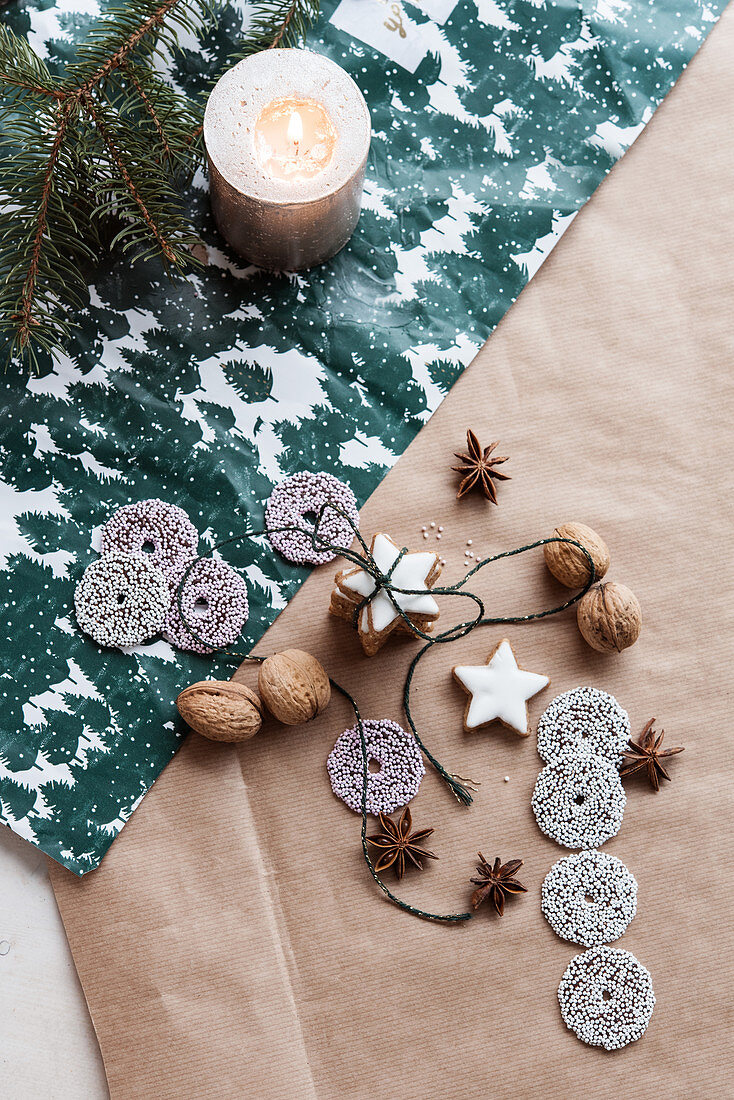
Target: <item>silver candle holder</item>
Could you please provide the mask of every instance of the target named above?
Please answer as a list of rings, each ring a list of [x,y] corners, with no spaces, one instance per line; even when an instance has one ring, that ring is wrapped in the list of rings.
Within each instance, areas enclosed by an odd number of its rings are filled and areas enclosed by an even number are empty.
[[[297,271],[320,264],[336,254],[349,240],[358,222],[371,132],[370,116],[363,95],[351,77],[330,59],[306,50],[271,49],[247,57],[222,76],[209,97],[204,118],[204,138],[209,168],[211,204],[218,229],[236,252],[255,265],[272,270]]]

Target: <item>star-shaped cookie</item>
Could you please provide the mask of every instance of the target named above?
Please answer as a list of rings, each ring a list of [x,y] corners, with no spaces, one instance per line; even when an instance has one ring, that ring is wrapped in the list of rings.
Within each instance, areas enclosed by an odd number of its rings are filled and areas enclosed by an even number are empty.
[[[468,732],[497,720],[525,737],[529,734],[527,701],[551,683],[548,677],[520,669],[509,641],[505,638],[495,648],[482,666],[457,666],[452,669],[453,676],[470,697],[465,709],[464,728]]]
[[[376,585],[370,574],[357,566],[339,572],[336,576],[329,610],[333,614],[353,623],[356,608],[365,598],[370,597],[360,613],[357,626],[361,643],[365,653],[370,656],[376,653],[395,629],[411,632],[411,626],[425,632],[430,631],[439,614],[439,608],[429,590],[435,583],[441,571],[439,557],[432,552],[405,552],[389,576],[394,586],[416,593],[410,595],[393,591],[392,596],[408,618],[408,623],[399,615],[386,589]],[[400,554],[400,549],[387,534],[378,533],[373,536],[370,552],[379,570],[386,576]]]

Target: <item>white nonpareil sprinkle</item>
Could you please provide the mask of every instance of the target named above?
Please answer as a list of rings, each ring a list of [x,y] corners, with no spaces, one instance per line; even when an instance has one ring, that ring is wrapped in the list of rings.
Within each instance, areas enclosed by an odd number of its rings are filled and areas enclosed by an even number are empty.
[[[644,1033],[652,1016],[655,1000],[650,972],[629,952],[600,945],[574,957],[562,977],[558,991],[561,1014],[566,1025],[583,1043],[611,1050],[618,1049],[640,1038]]]
[[[587,850],[563,858],[554,864],[542,884],[541,895],[542,912],[553,929],[562,939],[588,947],[613,942],[623,934],[636,913],[638,884],[634,876],[618,858],[602,852]]]
[[[74,598],[76,616],[80,629],[95,640],[98,645],[108,647],[127,647],[137,645],[160,633],[171,598],[168,583],[163,573],[148,558],[132,552],[117,551],[104,555],[88,566],[75,589]]]
[[[412,734],[391,720],[362,720],[368,766],[366,792],[367,812],[376,816],[380,812],[388,814],[405,805],[417,794],[425,768],[418,745]],[[327,768],[333,792],[354,811],[362,813],[363,761],[358,725],[341,733],[327,760]],[[379,770],[373,772],[368,768],[371,763],[379,764]]]
[[[562,755],[550,763],[539,773],[531,801],[538,825],[542,832],[561,845],[570,848],[598,848],[618,832],[621,825],[626,803],[626,797],[617,768],[603,757],[588,753]]]
[[[349,520],[359,529],[359,516],[354,495],[349,487],[331,474],[302,472],[290,476],[274,488],[267,502],[265,514],[265,525],[270,543],[284,558],[295,564],[323,564],[334,560],[338,554],[327,549],[317,549],[322,544],[317,540],[315,545],[310,532],[314,527],[313,516],[318,516],[322,507],[328,502],[337,505],[346,516],[329,507],[325,509],[318,526],[318,538],[331,545],[347,549],[353,541],[354,531]],[[276,530],[295,527],[306,530]]]
[[[547,763],[561,755],[576,751],[591,752],[604,757],[617,767],[621,764],[623,751],[626,747],[630,736],[630,722],[628,714],[609,693],[590,687],[579,687],[557,696],[549,705],[538,720],[537,741],[539,754]]]

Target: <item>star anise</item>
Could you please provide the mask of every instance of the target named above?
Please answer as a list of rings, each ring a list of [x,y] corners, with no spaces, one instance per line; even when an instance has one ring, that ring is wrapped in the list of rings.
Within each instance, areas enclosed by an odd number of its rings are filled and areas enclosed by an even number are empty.
[[[402,878],[408,865],[406,858],[419,869],[423,869],[422,858],[439,859],[435,854],[419,846],[434,832],[433,827],[412,832],[412,819],[410,809],[406,806],[397,823],[382,813],[379,814],[380,832],[365,839],[381,851],[375,865],[375,872],[379,873],[394,865],[398,880]]]
[[[492,901],[498,914],[503,915],[505,897],[522,892],[527,892],[526,888],[513,877],[523,864],[523,860],[512,860],[503,865],[497,856],[493,867],[479,851],[478,855],[480,862],[477,866],[477,872],[482,877],[470,879],[471,883],[479,887],[472,894],[471,903],[475,910],[487,897]]]
[[[451,468],[463,475],[456,497],[461,498],[474,488],[480,489],[484,496],[493,503],[497,504],[496,490],[493,480],[510,480],[509,476],[493,468],[508,460],[508,456],[489,457],[498,445],[497,440],[482,450],[476,435],[469,429],[467,435],[467,453],[456,453],[455,456],[462,464]]]
[[[660,789],[660,778],[670,781],[670,777],[661,761],[664,758],[670,757],[684,751],[684,747],[678,747],[667,749],[661,748],[664,736],[664,729],[658,735],[653,727],[656,718],[652,718],[647,724],[641,734],[638,742],[629,741],[620,772],[623,777],[645,769],[651,785],[656,792]]]

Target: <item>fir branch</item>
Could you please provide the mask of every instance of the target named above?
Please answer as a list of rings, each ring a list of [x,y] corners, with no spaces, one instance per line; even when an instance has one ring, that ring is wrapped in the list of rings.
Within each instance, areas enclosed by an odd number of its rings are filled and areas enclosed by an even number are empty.
[[[160,258],[173,272],[182,273],[197,262],[192,252],[198,240],[183,211],[180,189],[201,161],[201,106],[175,91],[155,65],[158,58],[165,65],[178,50],[178,33],[201,34],[212,14],[211,0],[119,0],[93,28],[62,78],[55,78],[25,40],[0,27],[0,81],[5,123],[0,145],[5,154],[0,165],[0,204],[4,210],[0,239],[0,335],[10,358],[18,358],[33,369],[39,366],[38,353],[56,354],[67,346],[74,323],[72,315],[85,307],[87,265],[118,245],[132,259]],[[259,50],[299,44],[319,13],[319,0],[255,0],[244,40],[228,65]]]
[[[12,104],[24,91],[41,97],[63,98],[63,94],[56,88],[54,80],[45,64],[32,49],[26,39],[17,36],[5,26],[0,26],[0,82],[5,88],[5,96]]]
[[[54,353],[63,349],[70,335],[70,313],[82,308],[87,285],[82,273],[95,252],[96,230],[89,224],[78,186],[83,174],[77,147],[78,105],[72,101],[60,105],[46,99],[30,113],[7,114],[0,147],[2,162],[2,227],[0,231],[0,332],[7,356],[23,360],[34,370],[38,365],[38,351]]]
[[[135,54],[138,58],[152,54],[163,42],[173,50],[177,47],[176,26],[195,34],[199,31],[208,10],[207,0],[131,0],[123,5],[116,4],[107,9],[104,17],[91,31],[88,38],[79,48],[76,61],[67,69],[71,82],[80,85],[79,92],[89,92],[106,80],[112,73]]]
[[[58,111],[58,120],[47,164],[43,174],[35,231],[33,235],[27,274],[22,287],[19,311],[10,317],[16,323],[17,338],[20,351],[24,351],[31,337],[33,326],[40,323],[33,318],[36,283],[38,279],[43,241],[48,231],[48,218],[50,201],[54,186],[54,174],[56,170],[63,141],[66,135],[73,106],[66,102]]]
[[[160,224],[153,216],[141,193],[141,189],[134,181],[130,167],[113,137],[103,115],[101,104],[96,106],[90,94],[85,92],[81,98],[83,109],[87,112],[97,131],[113,165],[117,170],[133,202],[159,249],[164,260],[174,266],[180,266],[180,259]],[[117,197],[113,205],[118,213],[120,204],[124,199],[124,195]]]
[[[191,149],[191,132],[198,120],[196,106],[188,99],[174,90],[147,67],[126,62],[118,72],[123,87],[118,88],[115,80],[108,81],[105,86],[106,98],[115,104],[121,118],[131,117],[139,128],[146,127],[150,135],[150,155],[168,169],[171,176],[183,184],[189,181],[201,159],[199,151]]]

